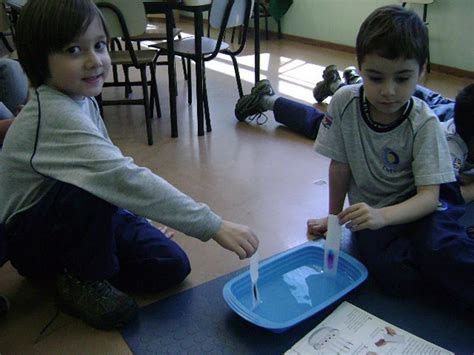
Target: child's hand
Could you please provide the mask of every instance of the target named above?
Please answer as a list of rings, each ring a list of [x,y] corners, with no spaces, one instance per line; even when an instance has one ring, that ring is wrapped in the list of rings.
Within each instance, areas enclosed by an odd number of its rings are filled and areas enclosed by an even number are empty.
[[[385,221],[379,210],[371,207],[365,203],[357,203],[345,209],[340,213],[338,215],[339,221],[341,225],[347,224],[345,226],[354,232],[366,229],[376,230],[385,226]]]
[[[254,254],[258,247],[259,243],[258,239],[249,227],[227,221],[223,221],[219,230],[213,238],[216,242],[224,248],[234,252],[242,259],[248,258]]]
[[[314,239],[323,237],[327,230],[327,217],[319,219],[309,219],[307,222],[307,233],[315,237]]]

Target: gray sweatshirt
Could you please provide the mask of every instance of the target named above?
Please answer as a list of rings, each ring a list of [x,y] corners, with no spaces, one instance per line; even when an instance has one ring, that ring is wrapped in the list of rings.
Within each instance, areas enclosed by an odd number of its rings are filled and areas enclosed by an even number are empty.
[[[95,100],[89,97],[77,102],[68,96],[50,87],[43,85],[19,114],[10,128],[6,137],[0,157],[0,221],[7,224],[16,213],[29,209],[43,198],[56,182],[60,181],[74,185],[112,204],[163,224],[204,241],[214,236],[222,222],[221,218],[212,212],[208,206],[195,201],[146,168],[137,166],[130,157],[125,157],[111,141],[99,113]]]

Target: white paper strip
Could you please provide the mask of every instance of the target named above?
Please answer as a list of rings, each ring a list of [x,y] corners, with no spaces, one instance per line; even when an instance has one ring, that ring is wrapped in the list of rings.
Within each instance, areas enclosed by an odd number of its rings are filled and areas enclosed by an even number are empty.
[[[251,290],[253,302],[253,308],[255,308],[260,302],[260,298],[257,283],[259,276],[259,262],[258,249],[252,256],[250,259],[250,270],[251,286]]]

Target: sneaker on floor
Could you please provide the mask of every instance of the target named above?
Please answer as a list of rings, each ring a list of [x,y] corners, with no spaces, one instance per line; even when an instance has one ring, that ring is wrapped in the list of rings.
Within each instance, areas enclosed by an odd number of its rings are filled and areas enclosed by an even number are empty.
[[[332,92],[327,85],[325,81],[319,81],[313,89],[313,95],[315,99],[318,103],[320,103],[333,94]]]
[[[323,72],[323,81],[318,82],[313,90],[313,95],[317,102],[322,102],[328,97],[333,95],[337,89],[343,85],[343,83],[337,69],[337,65],[331,65],[327,66]]]
[[[138,307],[135,301],[129,296],[113,287],[108,281],[83,281],[66,272],[58,276],[56,285],[57,287],[57,299],[58,307],[64,312],[79,318],[94,327],[100,329],[110,329],[122,327],[136,316]]]
[[[348,66],[350,67],[345,68],[343,72],[343,78],[346,84],[350,85],[362,83],[362,79],[357,70],[354,66]]]
[[[237,101],[235,108],[235,116],[239,121],[243,121],[247,118],[253,115],[262,113],[266,110],[263,109],[261,100],[264,95],[270,96],[274,95],[274,91],[269,81],[265,79],[259,81],[252,89],[250,94],[244,96]]]
[[[5,296],[1,295],[0,296],[0,317],[5,316],[8,311],[10,307],[8,299]]]

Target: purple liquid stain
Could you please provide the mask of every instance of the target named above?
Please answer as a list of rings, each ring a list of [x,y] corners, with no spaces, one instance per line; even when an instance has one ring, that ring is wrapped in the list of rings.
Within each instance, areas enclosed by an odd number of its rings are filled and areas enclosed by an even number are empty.
[[[334,261],[335,257],[334,252],[331,250],[329,250],[327,256],[327,265],[329,269],[332,269],[334,265]]]

